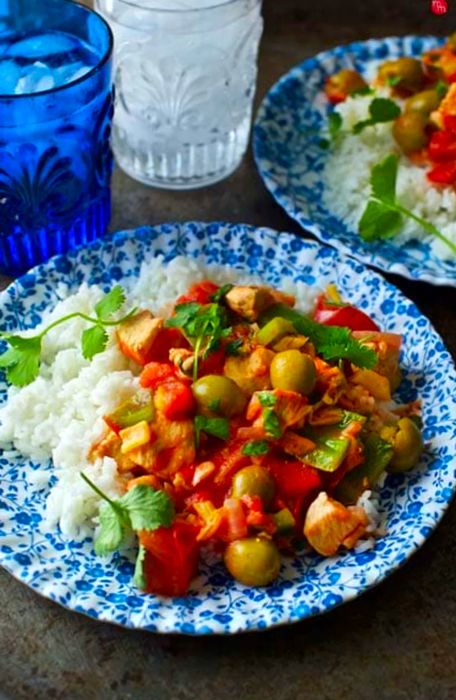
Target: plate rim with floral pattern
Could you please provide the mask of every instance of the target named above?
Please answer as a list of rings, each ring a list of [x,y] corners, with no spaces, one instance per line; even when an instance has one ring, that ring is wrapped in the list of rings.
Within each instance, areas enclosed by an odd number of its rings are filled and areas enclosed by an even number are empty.
[[[443,260],[430,253],[429,245],[421,241],[413,241],[400,246],[389,240],[366,243],[342,221],[328,210],[323,202],[324,180],[321,174],[328,152],[318,145],[325,116],[332,107],[322,91],[325,78],[339,69],[350,67],[362,72],[369,61],[398,57],[402,55],[417,56],[423,51],[442,44],[442,37],[408,35],[376,38],[341,45],[308,58],[281,77],[267,93],[258,110],[253,131],[253,149],[256,165],[267,188],[281,207],[306,230],[323,242],[336,248],[342,252],[386,273],[396,274],[411,280],[428,282],[434,285],[456,286],[456,260]],[[308,142],[300,136],[307,128],[310,135]]]
[[[221,564],[201,567],[188,597],[173,599],[143,594],[130,583],[134,563],[120,553],[106,560],[95,557],[91,541],[66,541],[58,531],[43,534],[38,526],[43,516],[45,493],[33,479],[33,472],[40,466],[19,455],[0,454],[0,564],[18,579],[41,594],[67,608],[99,620],[148,631],[197,635],[234,633],[268,628],[321,614],[360,595],[398,568],[421,546],[439,522],[454,494],[456,475],[456,375],[452,360],[432,325],[400,291],[370,269],[334,249],[292,234],[240,224],[188,222],[166,224],[121,232],[51,260],[27,273],[0,295],[0,327],[12,330],[38,324],[44,309],[57,301],[57,284],[64,281],[72,292],[83,280],[100,284],[106,289],[119,282],[127,285],[136,275],[144,258],[162,253],[167,260],[181,254],[254,272],[273,285],[283,276],[309,285],[336,282],[345,296],[373,315],[384,329],[406,332],[403,359],[408,370],[402,385],[401,401],[412,400],[418,393],[424,397],[424,437],[430,445],[419,467],[408,474],[391,475],[382,489],[380,503],[388,522],[388,534],[369,551],[343,553],[326,560],[315,554],[285,561],[278,581],[265,589],[247,589],[228,578]],[[5,398],[5,381],[0,380],[0,402]]]

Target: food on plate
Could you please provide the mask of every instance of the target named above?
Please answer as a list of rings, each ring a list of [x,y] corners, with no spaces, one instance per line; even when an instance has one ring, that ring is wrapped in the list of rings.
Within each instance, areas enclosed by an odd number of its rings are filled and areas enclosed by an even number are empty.
[[[172,596],[185,595],[201,561],[209,555],[221,558],[232,577],[246,586],[267,586],[279,576],[282,560],[305,544],[324,557],[342,550],[367,546],[381,533],[372,492],[389,471],[406,471],[416,466],[423,448],[418,402],[400,406],[391,398],[400,381],[400,335],[383,332],[368,314],[342,299],[334,284],[321,293],[283,279],[284,291],[226,269],[203,266],[189,259],[177,258],[166,265],[159,259],[143,265],[139,280],[127,294],[118,285],[105,295],[99,288],[84,286],[56,306],[39,328],[22,334],[2,333],[7,345],[0,362],[12,387],[0,414],[0,443],[41,461],[52,458],[57,479],[48,498],[48,527],[59,526],[64,534],[86,536],[96,523],[95,552],[103,557],[126,545],[133,534],[139,543],[133,582],[145,591]]]
[[[336,108],[329,114],[327,128],[329,139],[324,141],[330,150],[324,173],[327,186],[324,195],[327,206],[368,242],[395,236],[399,243],[420,239],[428,243],[435,254],[444,259],[456,259],[456,46],[453,34],[444,45],[423,53],[420,57],[402,57],[366,66],[369,79],[353,70],[344,69],[328,78],[325,88],[326,95]]]

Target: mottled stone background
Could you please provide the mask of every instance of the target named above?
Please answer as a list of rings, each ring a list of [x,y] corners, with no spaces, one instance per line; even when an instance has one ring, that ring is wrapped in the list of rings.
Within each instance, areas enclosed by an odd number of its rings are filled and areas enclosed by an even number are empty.
[[[72,614],[43,599],[0,571],[0,696],[16,700],[66,699],[161,700],[307,700],[453,700],[456,696],[455,656],[456,652],[456,508],[452,507],[437,531],[414,558],[386,582],[358,600],[323,617],[287,628],[232,638],[198,639],[158,636],[123,630]],[[449,0],[450,9],[446,17],[432,17],[427,0],[265,0],[266,26],[261,55],[258,99],[290,67],[319,50],[356,39],[406,33],[448,33],[456,28],[456,0]],[[299,232],[297,227],[270,198],[262,184],[249,154],[237,172],[225,182],[198,192],[177,193],[153,191],[116,171],[113,184],[114,200],[112,230],[171,220],[193,219],[239,221]],[[456,357],[456,290],[414,284],[391,278],[431,319]]]

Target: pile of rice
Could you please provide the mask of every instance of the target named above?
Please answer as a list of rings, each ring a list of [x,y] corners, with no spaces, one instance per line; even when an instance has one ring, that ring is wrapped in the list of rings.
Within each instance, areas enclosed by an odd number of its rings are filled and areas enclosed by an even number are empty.
[[[351,230],[358,231],[358,225],[371,193],[370,178],[372,167],[384,159],[389,153],[399,151],[393,136],[391,123],[380,124],[366,128],[358,136],[351,133],[352,128],[356,123],[369,117],[369,107],[373,96],[358,96],[348,99],[336,107],[336,111],[342,116],[344,134],[339,139],[328,158],[324,173],[325,181],[324,201],[329,210],[346,223]],[[440,188],[432,186],[426,178],[426,172],[429,168],[416,166],[409,158],[402,156],[399,162],[397,185],[396,189],[398,202],[419,216],[434,224],[446,237],[456,244],[456,193],[449,187]],[[429,243],[434,254],[442,259],[452,259],[456,257],[449,247],[425,231],[411,219],[404,219],[404,226],[395,239],[398,243],[420,239]]]
[[[98,512],[99,498],[79,476],[82,470],[105,492],[112,497],[120,494],[114,459],[106,457],[93,464],[86,460],[90,447],[103,433],[104,423],[102,416],[135,393],[138,387],[138,370],[118,349],[111,330],[108,348],[89,362],[81,354],[81,334],[87,324],[78,318],[50,332],[44,339],[43,362],[39,376],[33,383],[22,389],[10,387],[7,401],[0,409],[0,446],[11,455],[12,448],[37,463],[48,464],[52,458],[54,470],[32,471],[32,481],[48,489],[49,476],[57,475],[57,483],[50,487],[47,502],[45,529],[53,529],[58,525],[64,535],[74,538],[82,538],[93,532],[93,518]],[[154,314],[169,313],[172,303],[196,281],[209,278],[220,284],[231,282],[251,283],[260,281],[232,269],[204,265],[192,259],[178,257],[167,265],[158,257],[142,265],[139,277],[127,291],[126,309],[136,306],[150,309]],[[83,284],[76,294],[68,295],[68,289],[62,284],[57,291],[62,300],[43,318],[43,326],[71,312],[78,311],[90,314],[103,293],[100,288]],[[319,290],[285,279],[282,286],[283,290],[295,295],[298,309],[311,311]]]

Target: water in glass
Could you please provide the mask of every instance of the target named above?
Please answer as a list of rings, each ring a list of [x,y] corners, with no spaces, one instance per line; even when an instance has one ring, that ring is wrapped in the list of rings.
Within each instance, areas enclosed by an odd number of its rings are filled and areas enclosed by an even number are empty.
[[[97,0],[97,7],[108,20],[114,33],[116,46],[115,65],[117,100],[114,122],[114,150],[120,166],[134,178],[158,187],[183,189],[206,185],[226,177],[238,166],[247,148],[256,80],[256,60],[262,29],[261,0],[136,0],[130,3],[123,0]]]

